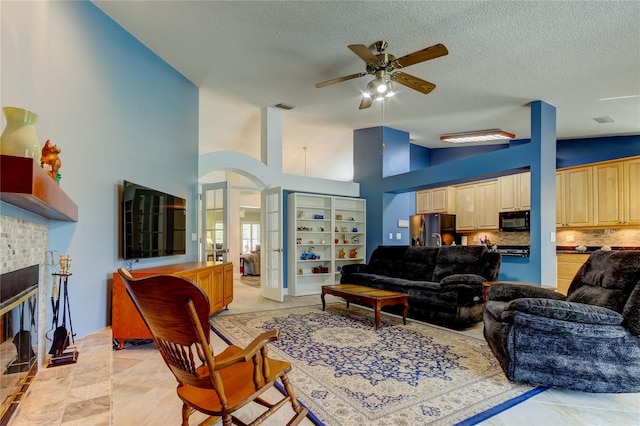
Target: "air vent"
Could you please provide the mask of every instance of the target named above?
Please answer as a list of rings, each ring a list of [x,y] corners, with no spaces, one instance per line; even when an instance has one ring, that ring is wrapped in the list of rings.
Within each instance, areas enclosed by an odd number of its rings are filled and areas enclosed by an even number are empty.
[[[280,108],[286,110],[290,110],[294,108],[294,106],[292,105],[287,104],[283,103],[278,103],[280,104],[276,104],[275,107]]]
[[[604,117],[597,117],[592,119],[601,124],[608,123],[612,123],[615,121],[611,118],[606,116]]]

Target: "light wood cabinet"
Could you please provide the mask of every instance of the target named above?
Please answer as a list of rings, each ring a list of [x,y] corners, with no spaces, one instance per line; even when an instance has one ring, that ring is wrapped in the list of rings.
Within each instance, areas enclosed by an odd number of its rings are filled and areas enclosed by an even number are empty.
[[[623,163],[623,179],[624,183],[623,192],[623,217],[625,225],[640,225],[640,157],[632,159],[626,160]]]
[[[617,162],[593,166],[593,187],[594,225],[598,226],[600,225],[607,226],[624,224],[623,211],[623,163]]]
[[[530,208],[530,172],[523,173],[500,177],[498,180],[499,200],[499,211],[504,212],[510,211],[529,210]]]
[[[640,225],[640,158],[633,159],[606,163],[593,166],[593,176],[594,186],[593,191],[594,213],[594,226]]]
[[[593,178],[592,167],[582,167],[557,171],[556,176],[556,223],[557,227],[588,227],[593,225],[593,195],[592,197]],[[560,191],[558,191],[558,186],[563,186]]]
[[[604,162],[591,165],[560,170],[556,174],[556,209],[557,227],[609,227],[632,226],[640,225],[640,157],[634,157],[629,159]]]
[[[416,191],[416,214],[435,213],[441,213],[456,214],[456,204],[455,187],[449,187],[445,187]]]
[[[180,276],[190,280],[199,285],[208,296],[210,304],[210,314],[214,314],[226,307],[233,301],[233,264],[217,262],[191,262],[185,263],[148,268],[130,271],[135,278],[145,277],[160,274],[168,274]],[[120,349],[124,348],[125,339],[148,339],[152,337],[150,332],[128,294],[120,276],[117,272],[113,274],[112,295],[112,336],[118,343]]]
[[[490,180],[456,187],[456,227],[457,231],[483,230],[498,229],[498,184],[497,180]]]
[[[573,279],[580,268],[584,264],[588,258],[590,254],[582,254],[565,253],[557,255],[557,291],[566,296],[570,285]]]

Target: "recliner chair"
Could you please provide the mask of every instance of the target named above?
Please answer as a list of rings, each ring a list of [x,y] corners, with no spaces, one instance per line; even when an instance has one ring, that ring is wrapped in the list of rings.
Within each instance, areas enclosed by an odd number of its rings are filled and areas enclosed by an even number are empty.
[[[567,388],[580,391],[617,393],[626,392],[640,392],[640,251],[599,251],[592,253],[573,279],[566,296],[549,289],[527,284],[496,284],[490,287],[483,315],[485,338],[508,379],[538,386]]]

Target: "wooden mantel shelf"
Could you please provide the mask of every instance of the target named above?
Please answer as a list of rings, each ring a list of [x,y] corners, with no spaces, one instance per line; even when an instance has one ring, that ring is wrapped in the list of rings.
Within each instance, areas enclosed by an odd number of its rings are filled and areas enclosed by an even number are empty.
[[[41,167],[33,159],[29,158],[5,155],[0,155],[0,199],[5,202],[16,206],[46,218],[55,220],[77,222],[78,218],[78,207],[69,197]]]

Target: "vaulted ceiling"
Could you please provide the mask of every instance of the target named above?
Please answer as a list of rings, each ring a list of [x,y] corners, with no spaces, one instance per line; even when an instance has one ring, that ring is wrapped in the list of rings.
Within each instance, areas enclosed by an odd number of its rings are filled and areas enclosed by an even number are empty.
[[[516,138],[530,138],[528,102],[541,99],[557,107],[557,134],[559,139],[640,134],[640,1],[627,1],[93,1],[102,10],[201,89],[242,100],[258,107],[287,103],[295,106],[286,116],[313,122],[344,126],[353,129],[384,125],[409,132],[412,142],[429,147],[451,147],[439,141],[440,134],[501,127],[516,134]],[[364,71],[366,63],[346,47],[351,44],[371,45],[379,39],[388,42],[387,52],[397,57],[442,42],[450,54],[402,69],[437,86],[428,96],[398,84],[396,97],[359,111],[360,95],[372,76],[361,77],[318,89],[314,83]],[[612,122],[600,123],[593,119],[605,117]]]

